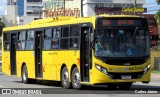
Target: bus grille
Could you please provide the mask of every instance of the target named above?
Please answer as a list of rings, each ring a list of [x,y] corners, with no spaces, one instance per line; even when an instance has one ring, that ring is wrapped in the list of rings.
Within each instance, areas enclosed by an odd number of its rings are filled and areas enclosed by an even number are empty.
[[[146,62],[146,60],[141,60],[135,59],[137,60],[111,60],[113,61],[110,60],[104,63],[106,63],[110,65],[121,65],[122,66],[126,64],[127,63],[129,63],[131,65],[140,65]]]
[[[140,72],[128,73],[117,73],[109,72],[108,75],[109,75],[111,79],[122,79],[122,76],[131,76],[131,79],[137,79],[142,77],[143,73],[144,72]]]

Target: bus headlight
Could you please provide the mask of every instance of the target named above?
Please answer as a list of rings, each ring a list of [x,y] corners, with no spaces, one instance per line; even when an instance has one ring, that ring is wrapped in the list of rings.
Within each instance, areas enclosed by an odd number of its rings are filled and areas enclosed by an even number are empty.
[[[96,64],[95,65],[96,69],[97,69],[103,73],[105,74],[109,74],[108,73],[107,69],[103,67]]]
[[[146,73],[150,68],[150,64],[148,65],[144,68],[144,73]]]

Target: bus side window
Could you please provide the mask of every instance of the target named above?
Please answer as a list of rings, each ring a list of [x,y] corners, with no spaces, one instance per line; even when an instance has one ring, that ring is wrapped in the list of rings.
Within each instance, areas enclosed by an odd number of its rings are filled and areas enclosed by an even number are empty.
[[[4,50],[9,50],[9,35],[10,34],[6,33],[4,35]]]
[[[48,29],[46,29],[45,32],[44,38],[47,39],[51,39],[52,37],[52,29],[50,28]]]
[[[61,31],[60,28],[53,28],[53,34],[52,45],[52,49],[59,49],[60,48],[59,44],[60,32]]]
[[[63,27],[61,33],[62,33],[61,36],[62,36],[60,41],[60,45],[61,49],[69,49],[69,27]]]
[[[34,31],[33,30],[31,31],[27,31],[27,35],[26,33],[27,37],[27,38],[25,50],[33,50],[34,48]]]
[[[78,38],[71,38],[70,41],[70,47],[73,48],[78,48]]]
[[[70,48],[73,49],[71,48],[75,49],[76,47],[76,49],[79,48],[79,26],[77,25],[73,25],[71,26],[70,27]]]
[[[25,48],[25,41],[26,35],[26,31],[20,31],[18,34],[18,39],[17,46],[17,50],[24,50]]]
[[[18,41],[18,48],[16,49],[21,50],[22,48],[22,46],[20,41]]]
[[[5,44],[4,49],[5,50],[9,50],[9,42],[5,42],[4,46]]]
[[[44,42],[43,49],[46,50],[50,50],[51,49],[51,45],[52,33],[52,29],[50,28],[46,29],[45,28],[44,37]]]

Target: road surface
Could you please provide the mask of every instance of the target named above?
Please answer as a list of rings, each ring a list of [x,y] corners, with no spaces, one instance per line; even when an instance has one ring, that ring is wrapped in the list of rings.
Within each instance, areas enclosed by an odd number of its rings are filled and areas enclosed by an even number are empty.
[[[26,91],[31,90],[37,90],[41,91],[42,94],[37,95],[28,94],[22,97],[40,97],[44,96],[48,97],[46,94],[54,95],[51,97],[58,97],[56,96],[65,97],[82,97],[82,95],[86,97],[134,97],[140,95],[141,97],[145,96],[143,97],[159,97],[160,93],[160,80],[159,78],[155,79],[157,78],[152,79],[152,80],[149,84],[135,83],[133,85],[130,90],[118,90],[120,89],[115,90],[111,90],[106,86],[87,86],[82,90],[67,89],[63,89],[60,85],[57,85],[57,83],[50,82],[48,81],[43,82],[41,81],[36,82],[38,83],[32,84],[24,84],[21,82],[21,78],[15,77],[16,76],[11,77],[4,74],[0,72],[0,88],[1,88],[0,92],[2,92],[2,89],[12,89],[12,93],[13,91],[16,94],[16,88],[18,92],[18,90],[22,90]],[[18,95],[12,95],[12,97],[19,97],[23,95]],[[8,95],[0,94],[0,97],[3,96],[7,97]],[[151,94],[147,93],[143,93],[146,92],[150,91],[153,93]],[[38,94],[38,92],[36,93]],[[156,93],[157,92],[159,93]],[[142,94],[139,94],[140,93]]]

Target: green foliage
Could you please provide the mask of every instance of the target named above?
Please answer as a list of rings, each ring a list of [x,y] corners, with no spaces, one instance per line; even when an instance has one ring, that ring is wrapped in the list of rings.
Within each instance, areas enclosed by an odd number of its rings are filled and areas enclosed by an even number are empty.
[[[154,18],[155,18],[158,25],[160,25],[160,10],[158,10],[155,15]]]
[[[155,70],[151,72],[154,73],[159,73],[160,75],[160,71],[156,70]]]
[[[156,0],[157,4],[159,5],[160,4],[160,0]]]
[[[1,17],[0,20],[0,25],[1,27],[5,27],[5,24],[3,23]]]

